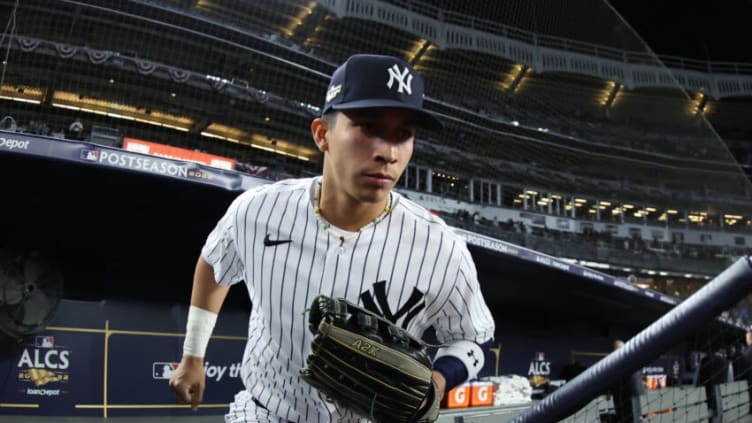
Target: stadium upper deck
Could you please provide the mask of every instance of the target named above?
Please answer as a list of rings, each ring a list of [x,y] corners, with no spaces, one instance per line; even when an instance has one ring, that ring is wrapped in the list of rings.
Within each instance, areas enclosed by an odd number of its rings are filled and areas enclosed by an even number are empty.
[[[621,81],[598,78],[586,67],[579,72],[557,70],[523,48],[589,58],[632,66],[642,63],[655,67],[657,60],[646,53],[535,33],[498,23],[413,2],[371,2],[372,8],[346,10],[341,2],[264,1],[241,3],[229,1],[106,1],[32,0],[23,3],[13,15],[13,1],[0,1],[4,16],[15,15],[8,63],[4,68],[3,97],[31,101],[32,105],[17,102],[7,109],[20,120],[42,118],[59,127],[80,113],[118,128],[128,135],[246,158],[269,152],[286,154],[285,165],[313,172],[320,157],[308,141],[307,121],[318,112],[327,76],[337,61],[358,50],[407,56],[428,79],[429,107],[443,116],[449,130],[444,134],[422,133],[417,163],[435,171],[452,174],[469,184],[480,175],[524,191],[527,187],[568,195],[586,194],[599,199],[639,202],[665,207],[719,210],[750,216],[748,183],[724,145],[703,122],[698,106],[710,121],[745,132],[750,122],[742,117],[752,103],[737,95],[747,93],[746,65],[734,65],[739,89],[720,92],[719,82],[728,76],[727,67],[705,64],[711,72],[698,72],[690,61],[675,71],[686,87],[696,80],[713,80],[702,96],[689,97],[675,84],[639,82],[625,74]],[[464,41],[436,33],[433,39],[424,36],[434,22],[508,40],[509,51],[491,54],[474,44],[472,48],[455,48]],[[421,30],[411,30],[406,23],[424,22]],[[388,20],[405,23],[403,29],[383,23]],[[247,149],[250,144],[265,150]]]

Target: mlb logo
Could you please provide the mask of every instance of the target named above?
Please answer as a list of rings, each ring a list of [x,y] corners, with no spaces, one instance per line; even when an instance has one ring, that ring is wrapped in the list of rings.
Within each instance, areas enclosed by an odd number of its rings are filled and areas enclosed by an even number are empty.
[[[92,161],[98,161],[99,159],[99,151],[95,150],[82,150],[81,154],[81,158],[85,160]]]
[[[534,361],[545,361],[545,356],[544,352],[536,352],[535,355]]]
[[[153,362],[153,368],[152,375],[153,379],[166,380],[170,379],[171,375],[178,367],[178,363],[166,362]]]
[[[38,348],[53,348],[54,346],[54,337],[52,336],[37,336],[35,339],[35,346]]]

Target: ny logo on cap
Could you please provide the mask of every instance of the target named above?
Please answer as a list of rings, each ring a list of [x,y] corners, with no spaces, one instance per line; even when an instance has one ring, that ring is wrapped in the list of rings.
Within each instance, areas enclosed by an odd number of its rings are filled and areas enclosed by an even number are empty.
[[[401,73],[397,64],[394,64],[392,67],[387,69],[389,74],[389,80],[386,85],[391,89],[395,81],[398,83],[397,91],[400,93],[407,92],[407,94],[412,95],[411,86],[413,75],[409,73],[407,66]]]

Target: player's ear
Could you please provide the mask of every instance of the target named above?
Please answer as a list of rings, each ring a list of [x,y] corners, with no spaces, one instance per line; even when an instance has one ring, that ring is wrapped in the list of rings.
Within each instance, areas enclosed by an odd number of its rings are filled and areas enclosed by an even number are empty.
[[[328,150],[328,142],[327,137],[328,129],[328,122],[323,118],[320,117],[315,119],[311,123],[311,130],[313,139],[315,143],[320,151],[325,152]]]

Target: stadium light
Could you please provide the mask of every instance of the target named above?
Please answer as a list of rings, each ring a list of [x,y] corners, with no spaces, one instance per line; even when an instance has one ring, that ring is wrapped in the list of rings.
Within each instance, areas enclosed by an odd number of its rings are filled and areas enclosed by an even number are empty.
[[[193,120],[187,117],[174,115],[154,110],[147,111],[130,105],[117,103],[106,100],[102,100],[83,96],[75,93],[57,91],[53,94],[51,105],[54,107],[112,117],[114,118],[130,120],[185,132],[189,131],[193,124]]]
[[[26,103],[37,104],[37,105],[41,103],[41,101],[39,100],[28,99],[20,97],[5,96],[1,95],[0,94],[0,99],[9,100]]]
[[[40,88],[23,85],[15,85],[3,84],[0,90],[0,99],[10,100],[19,102],[35,104],[40,104],[44,96],[44,90]]]
[[[696,116],[702,114],[705,110],[707,103],[707,96],[702,92],[698,92],[692,102],[690,108],[690,114]]]
[[[311,15],[313,10],[316,6],[316,1],[310,1],[306,7],[303,7],[298,15],[291,20],[287,27],[281,30],[290,37],[303,25],[303,21]]]
[[[430,41],[425,39],[418,39],[414,44],[411,50],[408,54],[409,60],[410,63],[415,64],[417,60],[420,60],[421,58],[432,45]]]
[[[608,269],[612,268],[610,264],[597,262],[587,261],[582,260],[578,263],[580,264],[587,267],[603,269]]]
[[[215,123],[212,123],[205,131],[201,132],[202,136],[224,140],[249,146],[250,147],[274,153],[299,159],[305,161],[310,161],[312,157],[317,153],[314,150],[281,140],[276,140],[272,147],[269,146],[268,137],[258,134],[251,133],[241,129]]]

